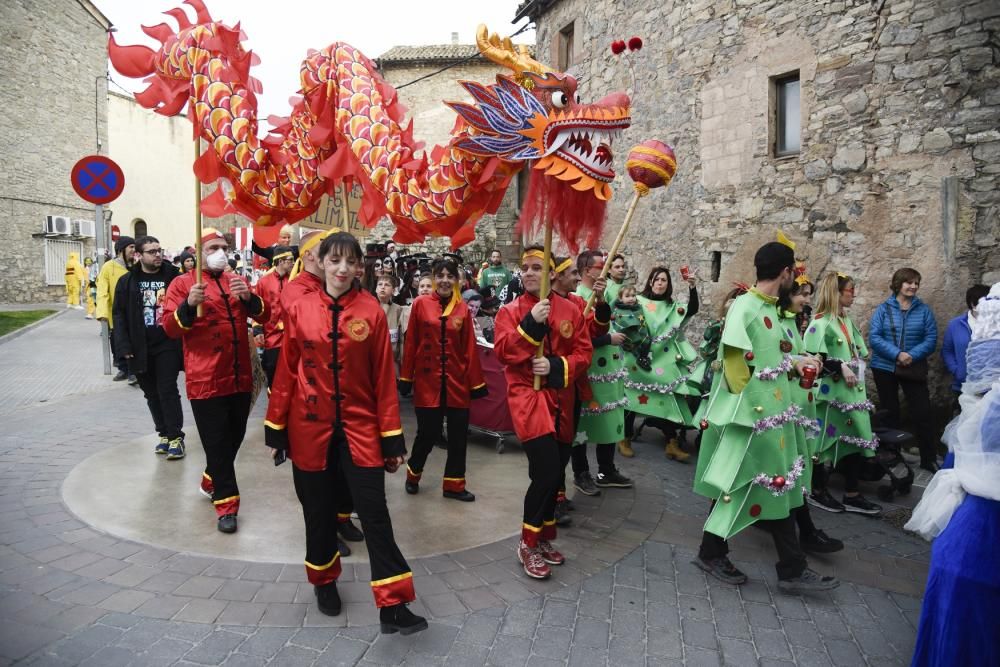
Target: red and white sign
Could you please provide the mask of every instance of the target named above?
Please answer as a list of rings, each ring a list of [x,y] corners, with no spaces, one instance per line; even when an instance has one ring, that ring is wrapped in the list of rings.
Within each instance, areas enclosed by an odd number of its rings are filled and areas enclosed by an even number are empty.
[[[242,250],[247,250],[251,249],[254,238],[254,228],[251,226],[247,227],[231,227],[229,231],[233,234],[235,248]]]
[[[122,170],[114,161],[107,157],[99,155],[92,155],[80,159],[71,170],[71,184],[78,195],[88,202],[99,205],[110,203],[120,196],[125,186],[125,180]]]
[[[117,242],[120,237],[120,230],[119,226],[115,225],[111,225],[111,231],[110,236],[112,242]]]

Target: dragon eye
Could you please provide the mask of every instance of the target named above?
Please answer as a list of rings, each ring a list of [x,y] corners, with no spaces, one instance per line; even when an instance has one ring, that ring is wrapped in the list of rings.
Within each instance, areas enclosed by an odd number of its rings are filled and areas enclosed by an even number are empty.
[[[556,91],[552,93],[552,105],[556,108],[561,109],[565,107],[568,103],[568,97],[565,92],[561,91]]]

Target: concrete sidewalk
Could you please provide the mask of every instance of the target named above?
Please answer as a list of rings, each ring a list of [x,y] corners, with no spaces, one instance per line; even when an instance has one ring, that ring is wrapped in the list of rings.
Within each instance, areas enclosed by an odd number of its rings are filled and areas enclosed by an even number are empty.
[[[760,531],[745,531],[733,540],[733,557],[752,579],[741,587],[723,585],[690,565],[707,505],[690,491],[694,466],[666,461],[659,432],[648,428],[636,445],[637,459],[617,461],[624,473],[637,479],[637,488],[580,500],[576,525],[561,532],[559,544],[570,557],[549,582],[530,581],[519,571],[509,539],[460,553],[413,560],[418,610],[432,619],[429,631],[407,638],[379,635],[368,586],[369,570],[359,564],[344,569],[345,613],[334,619],[318,615],[300,563],[257,563],[249,552],[238,560],[202,557],[104,534],[78,519],[61,500],[61,483],[83,458],[148,432],[149,418],[140,391],[101,375],[97,327],[77,311],[40,326],[32,336],[5,345],[2,354],[4,430],[0,437],[0,665],[325,665],[330,664],[411,665],[907,665],[912,648],[930,545],[878,519],[813,512],[819,526],[848,543],[844,552],[810,560],[818,571],[836,573],[845,583],[831,594],[787,596],[777,592],[772,548]],[[170,513],[170,503],[143,510]],[[503,456],[522,456],[513,446]],[[486,440],[469,447],[490,447]]]

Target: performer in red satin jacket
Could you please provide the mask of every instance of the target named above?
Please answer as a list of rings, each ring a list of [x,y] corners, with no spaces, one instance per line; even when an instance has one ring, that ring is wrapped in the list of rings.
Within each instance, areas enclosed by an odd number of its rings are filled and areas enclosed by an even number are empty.
[[[273,250],[272,268],[259,279],[254,291],[265,301],[271,314],[269,320],[262,323],[264,342],[264,350],[260,360],[267,377],[269,389],[273,384],[274,376],[281,347],[284,327],[281,299],[282,293],[287,283],[287,279],[295,261],[291,247],[275,246]]]
[[[400,386],[404,394],[413,391],[413,402],[417,419],[417,433],[407,468],[406,491],[411,494],[418,494],[421,475],[428,456],[442,434],[443,422],[447,417],[448,449],[443,482],[443,497],[469,502],[476,500],[474,495],[466,489],[465,470],[470,398],[479,398],[487,394],[486,384],[480,367],[472,318],[458,291],[458,268],[453,259],[437,259],[432,266],[432,275],[435,285],[435,293],[416,298],[412,304],[404,347]]]
[[[197,282],[195,272],[182,274],[171,282],[166,294],[162,319],[164,331],[169,337],[183,339],[184,366],[187,394],[206,456],[206,467],[201,484],[202,492],[211,497],[217,514],[219,530],[226,533],[236,532],[240,499],[234,464],[245,433],[250,406],[252,383],[248,326],[248,316],[265,323],[269,318],[268,306],[253,292],[243,277],[226,273],[228,243],[219,231],[206,227],[202,236],[203,271]],[[196,314],[199,304],[203,310],[201,315]]]
[[[372,575],[372,587],[384,634],[399,631],[406,635],[426,628],[428,623],[405,606],[415,598],[411,572],[394,539],[385,496],[384,471],[394,472],[404,460],[405,446],[401,429],[393,359],[385,316],[375,297],[361,290],[355,279],[362,252],[355,237],[340,231],[322,240],[319,253],[324,271],[325,290],[303,294],[286,308],[285,340],[265,421],[266,445],[292,459],[295,490],[302,505],[306,529],[306,570],[308,579],[315,587],[320,611],[330,615],[340,614],[341,603],[335,584],[342,568],[336,540],[336,470],[342,468],[356,505],[366,538]]]
[[[297,257],[281,295],[281,302],[283,311],[306,294],[322,293],[325,289],[325,278],[319,256],[320,243],[328,236],[341,230],[335,227],[327,231],[315,230],[305,233],[300,239]],[[364,540],[364,534],[353,522],[351,518],[354,508],[349,486],[344,476],[342,467],[338,467],[335,486],[337,530],[339,537],[338,550],[342,558],[351,556],[352,549],[346,542],[360,542]]]
[[[573,411],[560,406],[560,390],[570,387],[589,366],[592,350],[589,334],[581,313],[568,301],[559,297],[539,300],[543,263],[543,252],[539,247],[529,246],[523,254],[521,279],[526,292],[498,312],[495,323],[495,352],[504,366],[508,389],[508,404],[517,434],[528,458],[530,483],[525,498],[521,540],[518,547],[518,557],[528,575],[535,578],[546,578],[551,575],[550,565],[560,565],[565,559],[550,543],[556,536],[554,515],[556,496],[562,475],[561,450],[568,451],[574,436]],[[542,377],[542,388],[536,392],[533,386],[535,376]],[[543,357],[535,358],[540,345],[544,351]]]

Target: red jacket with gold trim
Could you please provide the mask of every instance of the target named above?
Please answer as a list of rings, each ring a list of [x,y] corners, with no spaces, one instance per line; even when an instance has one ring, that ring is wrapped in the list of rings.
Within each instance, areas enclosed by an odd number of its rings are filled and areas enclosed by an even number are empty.
[[[297,300],[301,297],[306,294],[325,291],[325,283],[323,279],[307,271],[302,271],[293,279],[287,280],[281,294],[281,302],[283,313]]]
[[[487,394],[486,385],[480,366],[473,323],[466,304],[459,300],[446,316],[451,301],[444,302],[435,294],[416,297],[412,304],[404,346],[400,383],[412,383],[414,390],[413,403],[415,407],[428,408],[442,407],[467,408],[471,398],[479,398]],[[442,405],[442,394],[445,401]]]
[[[202,282],[205,286],[206,301],[202,305],[203,316],[198,317],[195,308],[188,305],[187,297],[195,281],[195,272],[182,274],[171,282],[166,294],[162,320],[164,331],[169,337],[183,340],[184,371],[188,399],[193,400],[223,396],[252,391],[252,376],[247,318],[266,323],[270,316],[267,304],[252,291],[248,300],[244,301],[230,294],[230,280],[234,277],[245,282],[243,278],[230,273],[213,274],[203,270]]]
[[[500,309],[495,320],[494,346],[498,359],[504,364],[508,395],[507,400],[517,436],[522,442],[553,433],[559,442],[569,443],[575,438],[572,402],[568,407],[561,407],[559,390],[572,387],[576,379],[585,374],[591,361],[592,347],[589,334],[581,312],[566,299],[557,297],[551,299],[551,310],[547,323],[538,324],[529,312],[538,301],[536,296],[526,293]],[[543,345],[544,354],[550,363],[550,373],[543,381],[541,391],[534,391],[532,363],[539,345]]]
[[[354,464],[361,467],[383,467],[384,459],[405,454],[395,382],[395,370],[385,315],[375,297],[354,287],[336,300],[325,291],[305,291],[287,305],[285,334],[265,421],[265,439],[268,446],[286,449],[298,469],[316,471],[326,469],[328,447],[336,430],[340,429],[345,435]]]
[[[610,306],[603,302],[598,302],[587,314],[585,318],[586,323],[593,348],[597,344],[597,340],[609,333],[611,314]],[[576,379],[574,387],[576,392],[572,395],[566,394],[566,399],[560,398],[560,405],[565,405],[568,400],[571,408],[575,407],[575,400],[586,403],[592,400],[593,394],[586,371]],[[568,300],[582,315],[586,306],[586,300],[572,292],[564,296],[553,292],[554,297]]]
[[[267,305],[271,315],[268,321],[261,323],[263,330],[265,350],[281,347],[284,325],[283,318],[282,297],[283,289],[288,286],[287,276],[280,276],[276,271],[272,270],[264,274],[258,281],[254,290]]]

